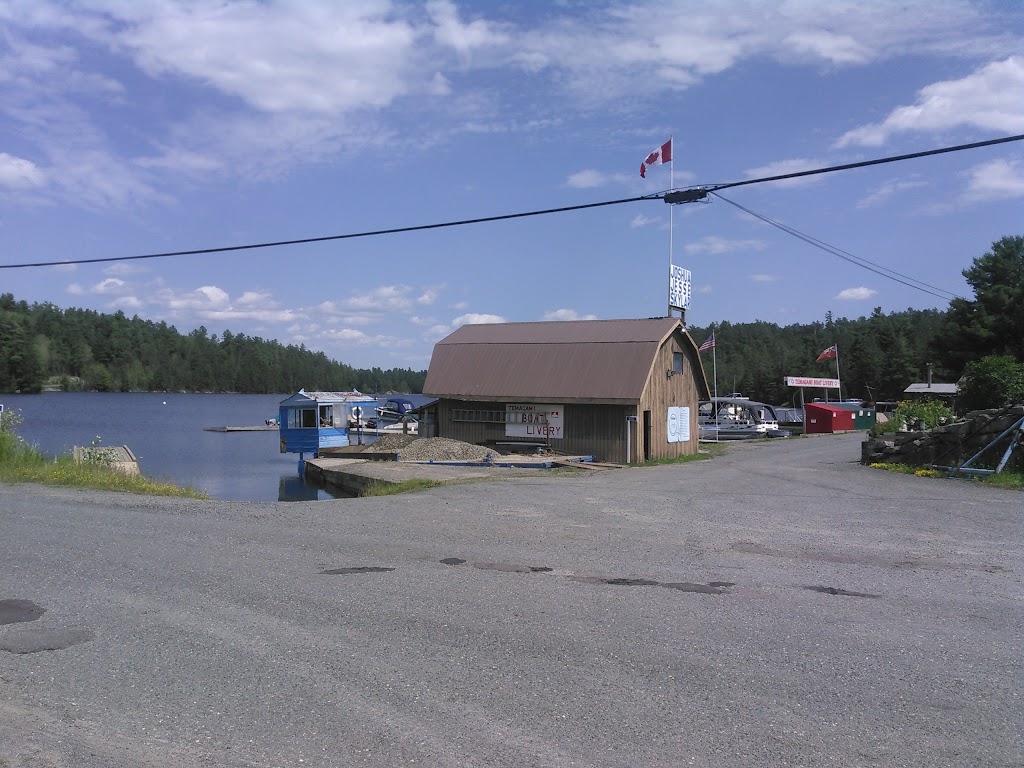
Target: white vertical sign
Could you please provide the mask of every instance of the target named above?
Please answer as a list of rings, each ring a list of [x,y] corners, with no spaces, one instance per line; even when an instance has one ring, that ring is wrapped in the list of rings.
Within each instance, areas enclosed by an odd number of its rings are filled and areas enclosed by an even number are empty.
[[[691,274],[689,270],[670,264],[670,277],[669,300],[671,309],[687,309],[689,305],[691,297]]]
[[[667,431],[669,443],[678,442],[689,442],[690,438],[690,420],[689,407],[669,407],[667,415]]]

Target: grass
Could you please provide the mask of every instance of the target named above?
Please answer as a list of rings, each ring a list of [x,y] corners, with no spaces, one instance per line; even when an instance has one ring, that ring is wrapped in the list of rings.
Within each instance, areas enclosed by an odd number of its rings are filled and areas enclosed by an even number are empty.
[[[1024,491],[1024,473],[1014,470],[1005,470],[997,475],[992,475],[965,477],[961,475],[955,477],[975,482],[1009,489]],[[917,467],[896,463],[871,463],[869,467],[886,471],[923,477],[944,478],[949,477],[946,471]]]
[[[721,443],[701,443],[699,453],[681,456],[648,460],[640,464],[630,466],[644,467],[675,464],[706,460],[714,458],[723,455],[727,449],[725,445]]]
[[[53,459],[48,458],[24,441],[14,430],[18,422],[9,412],[2,412],[0,418],[0,482],[7,484],[28,483],[112,491],[137,494],[207,499],[208,495],[196,489],[153,480],[140,475],[128,475],[104,461],[94,461],[76,462],[71,456],[59,456]]]
[[[373,484],[365,491],[361,495],[365,497],[391,496],[409,492],[413,492],[425,490],[443,485],[444,483],[440,481],[413,478],[408,480],[395,483],[386,483],[378,482]]]

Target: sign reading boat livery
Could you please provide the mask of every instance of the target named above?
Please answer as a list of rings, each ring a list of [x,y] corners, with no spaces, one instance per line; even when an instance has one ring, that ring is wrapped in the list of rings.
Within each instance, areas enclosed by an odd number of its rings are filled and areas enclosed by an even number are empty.
[[[563,438],[563,406],[548,404],[506,404],[506,437],[540,437]]]
[[[785,377],[786,386],[795,387],[825,388],[840,389],[840,383],[839,379],[814,378],[806,377]]]

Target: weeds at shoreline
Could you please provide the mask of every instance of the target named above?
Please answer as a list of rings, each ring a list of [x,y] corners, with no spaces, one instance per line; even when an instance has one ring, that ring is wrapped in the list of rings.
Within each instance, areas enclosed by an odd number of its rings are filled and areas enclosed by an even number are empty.
[[[21,422],[21,417],[15,411],[2,411],[0,415],[0,483],[8,484],[29,483],[112,491],[145,495],[169,496],[206,499],[209,495],[190,487],[182,487],[122,472],[100,454],[100,460],[77,462],[70,456],[59,456],[51,460],[28,444],[16,431]]]

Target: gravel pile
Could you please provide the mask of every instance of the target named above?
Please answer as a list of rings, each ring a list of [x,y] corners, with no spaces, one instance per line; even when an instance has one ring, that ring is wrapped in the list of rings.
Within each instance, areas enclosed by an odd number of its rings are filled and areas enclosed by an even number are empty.
[[[489,454],[493,456],[499,455],[496,451],[480,446],[446,438],[418,438],[412,435],[384,435],[367,447],[366,452],[398,452],[402,461],[483,461]]]

